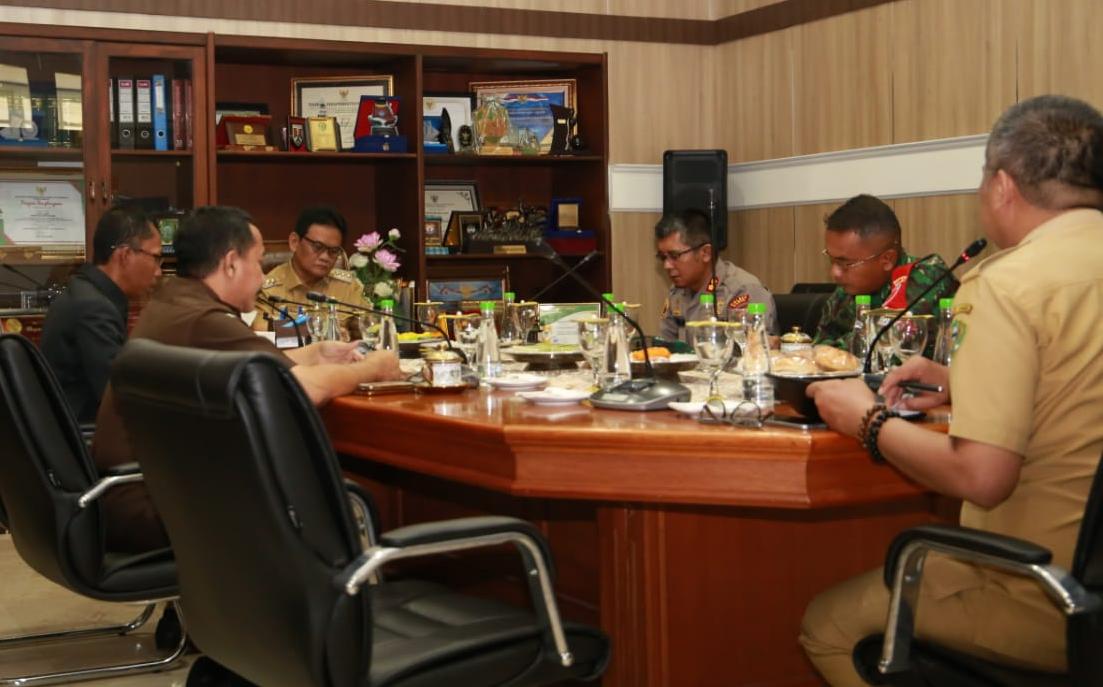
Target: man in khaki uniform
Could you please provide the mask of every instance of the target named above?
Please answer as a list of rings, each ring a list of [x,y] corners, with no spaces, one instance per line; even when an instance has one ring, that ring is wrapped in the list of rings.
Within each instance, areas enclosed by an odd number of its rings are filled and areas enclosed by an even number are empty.
[[[673,283],[661,313],[660,337],[670,340],[681,339],[686,341],[685,322],[708,319],[718,312],[721,319],[727,320],[738,312],[745,311],[750,302],[761,302],[766,305],[768,330],[770,334],[777,334],[776,310],[773,296],[754,275],[726,260],[720,259],[714,254],[709,221],[706,215],[698,210],[688,210],[680,215],[664,217],[655,227],[657,250],[656,256]],[[714,294],[716,309],[706,309],[700,305],[700,294]]]
[[[352,271],[334,268],[337,258],[341,255],[347,231],[345,218],[332,207],[319,206],[305,209],[300,215],[288,240],[292,256],[287,262],[277,266],[268,273],[261,286],[260,295],[264,297],[274,296],[301,303],[309,303],[306,294],[311,291],[318,291],[343,302],[371,308],[372,304],[363,297],[363,286]],[[272,330],[272,321],[280,317],[273,307],[257,302],[258,315],[253,322],[254,330],[267,331]],[[297,310],[297,306],[287,306],[292,315]]]
[[[902,401],[907,407],[923,409],[953,400],[953,415],[948,436],[875,410],[873,396],[860,380],[813,384],[809,391],[826,421],[840,432],[859,436],[862,417],[885,418],[879,436],[860,438],[906,475],[936,491],[964,500],[960,524],[1032,541],[1052,551],[1054,564],[1069,569],[1083,511],[1103,444],[1103,331],[1097,325],[1103,306],[1103,116],[1085,103],[1065,97],[1044,96],[1018,103],[1002,115],[989,138],[979,195],[985,232],[1001,250],[966,274],[955,299],[953,364],[950,369],[916,356],[888,376],[882,391],[889,404],[901,401],[900,380],[916,380],[943,385],[949,392]],[[1052,671],[1065,669],[1065,620],[1031,581],[931,555],[927,562],[917,610],[916,635],[985,658]],[[889,597],[878,569],[823,593],[808,606],[800,640],[810,658],[831,685],[863,685],[852,665],[851,652],[858,639],[883,630]]]

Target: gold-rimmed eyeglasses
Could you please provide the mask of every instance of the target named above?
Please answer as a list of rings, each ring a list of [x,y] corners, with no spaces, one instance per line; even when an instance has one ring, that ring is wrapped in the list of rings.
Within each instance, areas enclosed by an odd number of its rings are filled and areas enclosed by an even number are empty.
[[[712,396],[706,402],[699,417],[700,422],[708,424],[729,424],[734,427],[754,429],[761,429],[770,413],[754,402],[745,400],[729,408],[722,398]]]
[[[870,262],[880,257],[890,250],[897,248],[897,246],[893,245],[881,251],[865,258],[854,260],[849,260],[845,258],[837,257],[831,255],[826,248],[821,251],[822,255],[828,258],[832,266],[844,271],[846,271]]]

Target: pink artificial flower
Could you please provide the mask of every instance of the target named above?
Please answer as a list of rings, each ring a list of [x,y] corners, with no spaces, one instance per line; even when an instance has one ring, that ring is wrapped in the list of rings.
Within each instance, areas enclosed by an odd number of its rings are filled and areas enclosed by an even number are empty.
[[[370,253],[381,245],[383,241],[380,235],[376,231],[371,233],[362,235],[355,243],[357,250],[362,253]]]
[[[384,248],[377,251],[373,256],[374,261],[387,272],[394,272],[399,268],[400,264],[397,255],[389,250]]]

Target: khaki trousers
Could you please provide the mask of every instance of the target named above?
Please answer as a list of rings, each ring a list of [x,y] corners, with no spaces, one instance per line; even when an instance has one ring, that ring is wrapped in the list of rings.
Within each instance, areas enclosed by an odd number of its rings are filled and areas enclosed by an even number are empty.
[[[975,568],[930,555],[926,564],[916,618],[916,635],[956,650],[1006,664],[1059,672],[1066,670],[1064,618],[1048,602],[1039,588],[1028,580],[978,572]],[[808,606],[802,624],[800,641],[806,653],[827,683],[835,687],[866,686],[853,666],[852,651],[857,642],[869,635],[884,632],[890,594],[884,583],[882,569],[877,569],[855,577],[817,596]]]

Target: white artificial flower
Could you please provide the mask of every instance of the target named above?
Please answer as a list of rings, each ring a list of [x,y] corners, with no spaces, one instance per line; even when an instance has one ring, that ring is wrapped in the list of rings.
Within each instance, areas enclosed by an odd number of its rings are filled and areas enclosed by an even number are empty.
[[[379,282],[374,285],[373,291],[374,295],[379,298],[387,298],[393,296],[393,288],[389,282]]]
[[[348,259],[349,265],[354,268],[361,268],[367,266],[370,258],[358,252],[352,254]]]
[[[397,228],[393,228],[388,232],[388,237],[392,240],[396,240],[400,238],[401,234]]]

